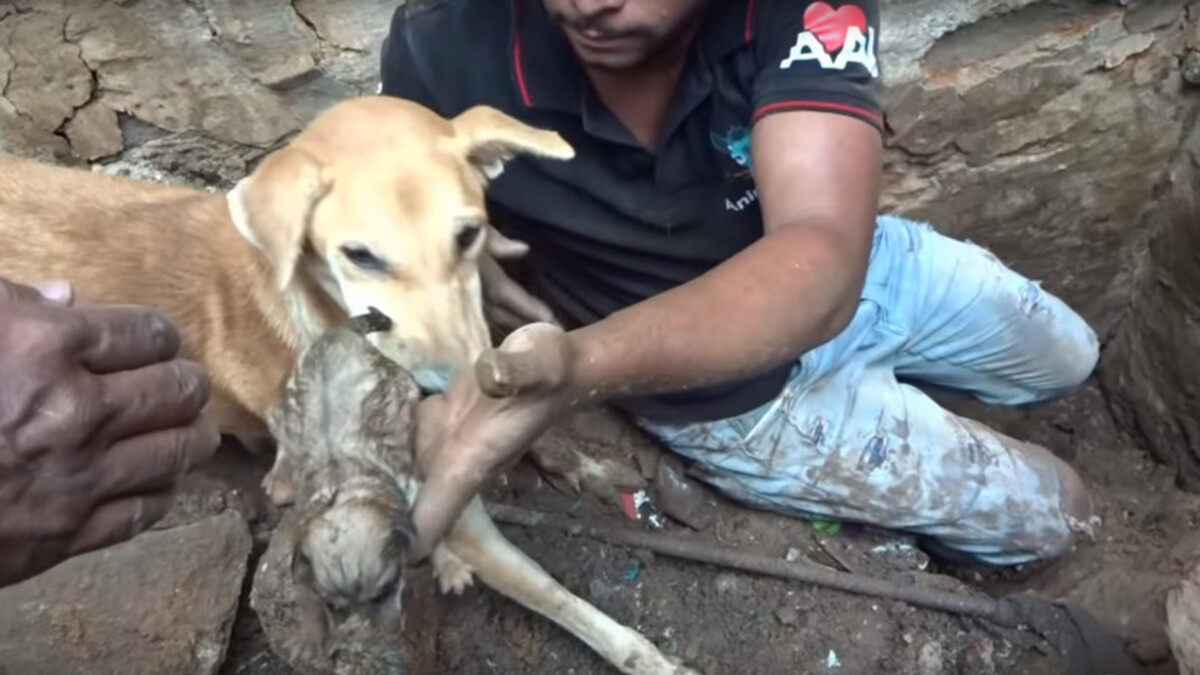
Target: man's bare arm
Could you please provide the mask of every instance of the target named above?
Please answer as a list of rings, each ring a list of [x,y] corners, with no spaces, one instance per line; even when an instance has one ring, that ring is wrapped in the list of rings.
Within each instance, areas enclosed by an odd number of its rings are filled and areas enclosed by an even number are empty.
[[[586,399],[641,395],[692,388],[753,376],[791,360],[834,337],[847,325],[858,305],[870,252],[878,201],[881,166],[881,140],[878,130],[852,117],[813,112],[782,112],[757,122],[752,136],[755,177],[764,218],[765,237],[701,277],[571,334],[576,360],[572,381],[575,391]]]

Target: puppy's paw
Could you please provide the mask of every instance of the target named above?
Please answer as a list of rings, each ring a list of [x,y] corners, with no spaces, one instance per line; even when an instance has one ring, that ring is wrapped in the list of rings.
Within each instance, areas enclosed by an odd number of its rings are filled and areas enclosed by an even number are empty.
[[[456,595],[460,595],[473,582],[473,570],[470,565],[453,553],[446,546],[438,545],[431,554],[431,563],[433,567],[433,574],[443,595],[452,592]]]
[[[324,647],[325,637],[322,631],[316,631],[303,625],[293,634],[286,638],[283,648],[285,658],[293,667],[300,666],[312,667],[325,665],[327,655]]]
[[[265,476],[262,482],[262,486],[264,490],[273,504],[278,507],[290,506],[294,500],[294,492],[290,482],[277,475],[273,470]]]

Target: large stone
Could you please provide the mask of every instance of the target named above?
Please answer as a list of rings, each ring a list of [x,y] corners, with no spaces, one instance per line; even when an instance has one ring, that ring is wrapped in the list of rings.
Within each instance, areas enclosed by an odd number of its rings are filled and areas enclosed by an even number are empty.
[[[4,96],[20,113],[44,131],[55,131],[92,97],[93,75],[81,58],[79,47],[60,40],[67,15],[54,11],[32,11],[13,15],[0,23],[0,36],[10,62]]]
[[[355,88],[360,95],[373,93],[379,80],[379,59],[381,44],[387,32],[393,14],[399,4],[393,0],[295,0],[294,5],[296,10],[313,28],[322,40],[321,67],[330,76]]]
[[[189,4],[171,0],[144,0],[133,8],[107,2],[73,12],[65,24],[65,39],[77,44],[84,62],[97,73],[98,86],[107,92],[107,103],[115,109],[173,132],[199,130],[220,140],[268,146],[298,127],[303,112],[282,94],[258,82],[243,72],[240,61],[222,48],[204,16]]]
[[[1151,237],[1140,258],[1130,303],[1114,337],[1103,356],[1101,373],[1109,398],[1118,419],[1137,432],[1153,455],[1176,470],[1179,483],[1189,490],[1200,491],[1200,381],[1194,375],[1200,372],[1200,170],[1200,126],[1195,127],[1172,174],[1163,210],[1148,221]]]
[[[124,148],[124,141],[117,114],[101,101],[95,100],[78,110],[65,126],[64,130],[74,156],[87,160],[93,160],[118,153]]]
[[[1054,3],[963,3],[990,15],[947,34],[924,50],[916,71],[892,79],[885,96],[889,134],[883,209],[931,221],[943,232],[987,246],[1016,270],[1041,281],[1084,315],[1106,337],[1129,296],[1128,252],[1140,236],[1139,219],[1156,198],[1155,189],[1197,103],[1183,92],[1177,64],[1183,44],[1184,7],[1156,5],[1129,21],[1130,11],[1115,4],[1070,0]],[[910,13],[931,3],[914,3],[894,11]],[[968,11],[944,9],[947,15]],[[1130,25],[1148,32],[1131,33]]]
[[[317,38],[301,20],[288,0],[265,0],[249,3],[233,0],[204,0],[204,11],[218,41],[228,52],[234,55],[254,80],[271,87],[282,87],[315,73],[316,67],[315,53],[318,48]]]
[[[173,675],[214,675],[222,662],[237,606],[251,546],[249,531],[241,517],[231,511],[185,527],[144,533],[129,542],[72,559],[35,578],[0,591],[0,672],[4,675],[129,675],[169,673]]]

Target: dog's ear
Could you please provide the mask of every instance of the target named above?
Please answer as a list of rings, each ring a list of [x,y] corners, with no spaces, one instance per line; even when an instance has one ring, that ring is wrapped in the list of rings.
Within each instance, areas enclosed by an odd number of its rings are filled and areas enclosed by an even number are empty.
[[[475,166],[490,180],[499,176],[503,171],[505,163],[520,154],[528,154],[553,159],[568,160],[576,156],[573,148],[555,132],[533,128],[489,106],[474,106],[452,119],[457,139],[462,143],[462,152],[469,162]]]
[[[293,147],[286,147],[268,156],[252,174],[241,180],[227,196],[230,214],[239,232],[266,255],[274,270],[280,289],[285,288],[291,281],[313,213],[317,205],[328,193],[333,184],[324,177],[321,164],[308,153]]]

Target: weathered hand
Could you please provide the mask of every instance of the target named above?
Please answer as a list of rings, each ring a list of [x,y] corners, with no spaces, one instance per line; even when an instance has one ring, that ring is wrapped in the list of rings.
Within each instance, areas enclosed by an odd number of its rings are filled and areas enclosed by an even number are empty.
[[[164,517],[172,502],[174,481],[183,472],[211,456],[219,442],[218,431],[200,414],[210,395],[207,377],[197,366],[175,358],[181,341],[172,326],[160,315],[146,308],[119,306],[73,306],[69,284],[52,284],[40,290],[0,280],[0,587],[37,574],[72,556],[129,539]]]
[[[520,258],[528,252],[528,247],[522,242],[507,238],[491,227],[487,236],[487,248],[479,263],[484,300],[485,315],[490,324],[506,332],[514,330],[527,324],[541,322],[555,324],[555,318],[549,307],[509,277],[498,261]]]
[[[426,398],[418,410],[417,461],[425,481],[414,507],[413,519],[419,536],[411,558],[418,561],[430,552],[458,518],[464,507],[493,473],[521,455],[532,441],[575,403],[572,392],[573,352],[570,336],[557,326],[540,323],[525,325],[510,335],[499,348],[481,355],[473,372],[460,373],[445,394]]]

